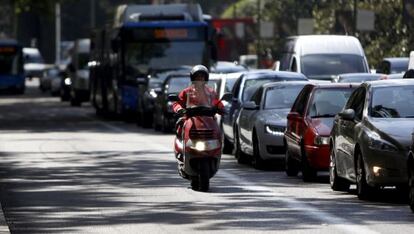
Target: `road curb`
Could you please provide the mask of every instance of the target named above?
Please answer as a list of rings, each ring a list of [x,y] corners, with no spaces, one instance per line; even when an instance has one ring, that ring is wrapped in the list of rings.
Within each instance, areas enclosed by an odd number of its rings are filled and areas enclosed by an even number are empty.
[[[0,204],[0,234],[9,234],[10,232],[9,228],[6,221],[3,211],[3,209],[1,203]]]

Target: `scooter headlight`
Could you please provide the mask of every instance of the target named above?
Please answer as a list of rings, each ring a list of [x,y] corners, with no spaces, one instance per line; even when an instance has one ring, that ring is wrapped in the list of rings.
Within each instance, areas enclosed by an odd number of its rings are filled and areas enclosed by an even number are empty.
[[[188,140],[186,146],[194,150],[201,151],[209,151],[214,150],[220,148],[220,144],[219,140],[199,140],[191,141],[193,140]]]

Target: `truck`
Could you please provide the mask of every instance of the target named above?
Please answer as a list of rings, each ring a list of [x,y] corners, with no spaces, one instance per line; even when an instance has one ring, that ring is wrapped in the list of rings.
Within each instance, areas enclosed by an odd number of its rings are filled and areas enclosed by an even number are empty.
[[[95,108],[97,114],[105,114],[113,116],[120,116],[124,118],[145,121],[145,118],[152,118],[152,113],[142,113],[138,115],[138,105],[141,92],[147,89],[151,75],[185,66],[192,66],[198,64],[209,66],[214,56],[209,24],[205,21],[200,5],[198,4],[133,5],[122,5],[117,8],[113,25],[95,30],[92,36],[90,65],[91,97],[92,104]]]

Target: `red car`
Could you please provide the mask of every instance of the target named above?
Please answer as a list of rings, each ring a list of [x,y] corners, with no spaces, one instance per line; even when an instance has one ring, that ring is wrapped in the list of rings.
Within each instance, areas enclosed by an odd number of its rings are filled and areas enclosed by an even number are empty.
[[[329,139],[335,115],[341,111],[351,93],[358,86],[350,84],[326,84],[310,84],[305,86],[297,97],[293,106],[287,117],[287,128],[285,134],[286,154],[285,158],[286,162],[286,172],[288,176],[297,176],[300,169],[302,172],[302,177],[304,181],[313,181],[317,175],[317,171],[329,170],[329,159],[330,153]]]

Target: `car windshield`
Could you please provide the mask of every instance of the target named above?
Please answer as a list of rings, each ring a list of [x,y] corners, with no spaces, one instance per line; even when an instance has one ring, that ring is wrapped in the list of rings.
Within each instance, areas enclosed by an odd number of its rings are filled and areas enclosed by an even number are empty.
[[[324,89],[320,88],[315,91],[313,95],[313,99],[308,112],[308,116],[311,118],[325,118],[334,117],[337,113],[341,111],[353,90],[352,88],[336,88]]]
[[[331,77],[339,74],[348,73],[362,73],[367,71],[364,65],[364,60],[362,56],[347,54],[314,54],[310,55],[306,55],[301,58],[301,72],[311,79],[331,79]]]
[[[169,80],[166,89],[168,94],[169,93],[178,93],[190,85],[190,78],[188,77],[174,77]]]
[[[250,100],[250,99],[256,90],[262,85],[273,81],[277,81],[277,79],[271,78],[262,78],[260,79],[250,79],[246,80],[244,86],[242,94],[242,98],[243,102]]]
[[[408,85],[406,86],[400,86],[382,87],[374,88],[372,93],[371,104],[369,112],[371,117],[378,118],[414,118],[414,85]]]
[[[21,57],[15,50],[14,48],[10,48],[14,51],[0,50],[0,74],[15,75],[17,75],[22,72]]]
[[[158,70],[173,68],[185,65],[189,65],[202,64],[203,56],[205,47],[205,43],[201,41],[187,41],[183,42],[177,41],[171,41],[167,42],[156,42],[152,43],[138,42],[128,43],[126,46],[125,65],[126,63],[126,74],[133,77],[138,74],[147,74],[149,69],[160,69]]]
[[[25,56],[25,63],[35,63],[42,64],[43,62],[43,60],[40,54],[38,53],[27,53]]]
[[[231,92],[238,78],[227,78],[226,81],[225,88],[225,92]]]
[[[304,85],[280,85],[282,86],[278,86],[272,87],[267,89],[265,96],[264,109],[278,109],[291,108],[295,100],[299,93],[302,89]]]

